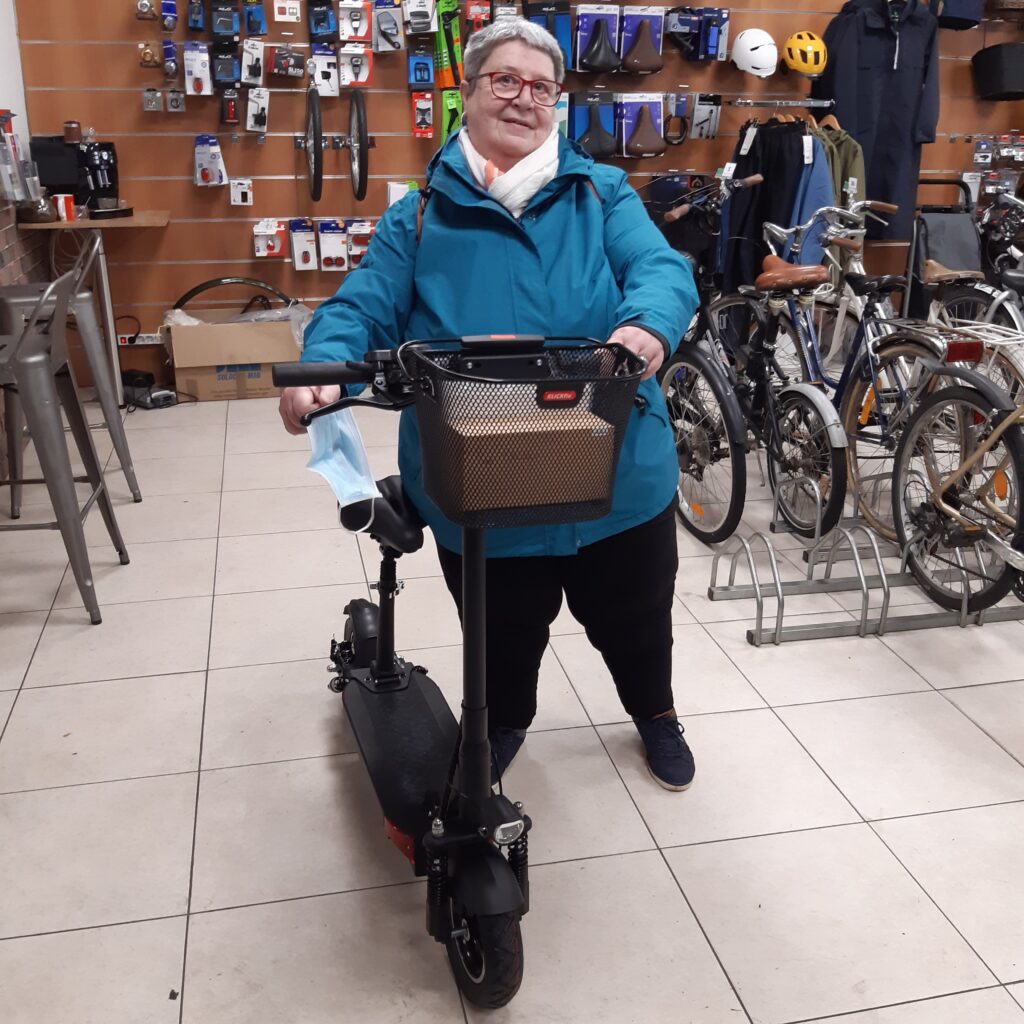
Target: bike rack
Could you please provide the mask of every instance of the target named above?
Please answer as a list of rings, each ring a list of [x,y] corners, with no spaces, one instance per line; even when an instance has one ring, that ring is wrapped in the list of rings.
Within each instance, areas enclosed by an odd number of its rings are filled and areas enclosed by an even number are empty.
[[[987,621],[1024,621],[1024,604],[1002,605],[972,613],[967,610],[969,595],[967,568],[961,551],[956,550],[957,566],[949,571],[950,577],[959,572],[965,586],[960,611],[941,610],[907,615],[889,614],[892,588],[918,585],[912,573],[908,571],[909,544],[900,549],[900,570],[895,573],[886,570],[878,538],[861,522],[840,526],[805,550],[806,578],[788,582],[781,580],[777,556],[770,537],[759,530],[748,538],[736,537],[713,557],[708,597],[712,601],[751,599],[756,601],[755,624],[745,635],[749,644],[758,648],[766,642],[778,645],[785,642],[851,636],[883,635],[887,633],[952,626],[982,625]],[[859,618],[784,625],[786,596],[843,592],[859,591],[861,595]],[[764,545],[769,559],[770,581],[762,584],[752,547],[757,541]],[[774,627],[764,627],[764,600],[773,596],[777,601]],[[855,574],[837,577],[832,572],[840,560],[852,561]],[[748,584],[736,584],[737,569],[743,557],[752,581]],[[728,584],[718,583],[718,570],[722,558],[730,558]],[[873,616],[870,608],[872,591],[881,591],[881,606]],[[866,573],[862,553],[870,555],[875,572]],[[815,578],[816,565],[825,563],[822,578]],[[858,545],[858,534],[866,540],[865,549]],[[976,551],[981,571],[985,565]]]

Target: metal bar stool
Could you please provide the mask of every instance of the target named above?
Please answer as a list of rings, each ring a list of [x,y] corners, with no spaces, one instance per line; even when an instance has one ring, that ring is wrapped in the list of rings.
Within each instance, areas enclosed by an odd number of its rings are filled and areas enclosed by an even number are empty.
[[[94,625],[101,622],[101,614],[95,591],[82,522],[96,502],[122,564],[128,564],[129,559],[106,487],[92,437],[68,363],[65,332],[68,306],[91,262],[84,251],[73,269],[45,287],[19,336],[0,336],[0,384],[5,394],[5,407],[16,393],[20,412],[27,420],[43,472],[42,479],[28,480],[13,476],[0,486],[45,482],[57,520],[42,524],[0,524],[0,530],[59,529],[84,604]],[[74,477],[60,410],[63,408],[86,471],[85,477]],[[75,482],[88,482],[93,489],[84,506],[80,507]]]
[[[142,499],[118,406],[112,371],[96,315],[92,291],[80,286],[94,264],[101,242],[98,231],[83,248],[80,255],[82,271],[69,303],[93,379],[106,424],[116,453],[135,503]],[[31,283],[0,287],[0,304],[9,310],[13,324],[0,330],[15,333],[18,320],[26,321],[48,288],[46,284]],[[4,411],[8,438],[17,438],[20,434],[22,419],[16,395]],[[8,458],[12,478],[23,476],[20,446],[11,447],[9,442]],[[20,518],[21,485],[11,487],[11,519]],[[41,315],[48,316],[51,310],[44,306]]]

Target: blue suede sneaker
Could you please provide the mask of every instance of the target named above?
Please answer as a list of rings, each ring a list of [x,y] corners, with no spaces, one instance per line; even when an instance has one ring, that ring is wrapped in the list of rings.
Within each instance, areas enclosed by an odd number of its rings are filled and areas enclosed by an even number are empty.
[[[500,727],[496,727],[488,731],[491,750],[491,786],[497,785],[499,778],[505,774],[517,755],[526,737],[526,730],[517,730]]]
[[[649,720],[633,719],[646,750],[648,770],[655,781],[665,789],[676,791],[686,790],[692,782],[695,772],[694,758],[683,736],[684,729],[673,712],[667,715]]]

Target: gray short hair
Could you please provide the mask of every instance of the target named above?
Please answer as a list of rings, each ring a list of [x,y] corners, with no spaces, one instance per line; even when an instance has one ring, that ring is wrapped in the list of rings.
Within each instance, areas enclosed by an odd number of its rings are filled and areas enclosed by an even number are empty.
[[[521,17],[499,17],[495,22],[472,34],[464,51],[463,60],[464,79],[471,80],[477,78],[488,57],[499,46],[507,42],[520,41],[550,57],[554,67],[555,81],[561,84],[565,76],[564,58],[557,40],[543,28]]]

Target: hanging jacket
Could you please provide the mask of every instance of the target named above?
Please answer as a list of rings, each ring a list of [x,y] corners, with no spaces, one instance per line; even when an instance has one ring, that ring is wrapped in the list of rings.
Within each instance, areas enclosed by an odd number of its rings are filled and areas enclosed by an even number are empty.
[[[808,135],[812,149],[811,163],[804,163],[794,199],[794,203],[787,227],[807,222],[819,208],[835,205],[831,174],[825,150],[821,142],[812,135]],[[820,221],[804,238],[797,263],[803,265],[817,264],[822,261],[825,252],[820,238],[827,226]]]
[[[910,0],[903,4],[891,4],[884,0],[849,0],[829,25],[823,37],[830,57],[823,75],[812,84],[812,96],[835,99],[835,114],[842,127],[862,146],[867,174],[867,198],[897,203],[900,212],[891,216],[888,230],[869,220],[869,236],[908,239],[912,229],[920,160],[920,144],[934,141],[939,109],[937,24],[927,7]],[[899,16],[891,20],[890,9]]]
[[[318,308],[306,331],[302,361],[360,360],[367,349],[394,347],[404,341],[503,333],[594,337],[605,341],[618,326],[636,324],[662,339],[667,355],[676,348],[699,304],[689,263],[666,244],[621,170],[596,163],[575,143],[560,139],[559,168],[554,179],[536,193],[518,220],[476,185],[454,134],[433,158],[426,173],[430,195],[416,242],[418,193],[412,192],[386,211],[358,268],[347,276],[337,294]],[[639,386],[647,408],[633,410],[626,430],[615,481],[611,513],[601,519],[583,523],[487,531],[487,556],[571,555],[584,546],[650,520],[670,504],[678,483],[678,461],[666,404],[653,377]],[[461,552],[461,530],[443,516],[423,490],[419,433],[414,409],[401,413],[398,456],[403,486],[443,547]]]
[[[866,198],[866,181],[863,148],[845,129],[821,128],[822,133],[831,143],[836,156],[836,176],[839,183],[838,204],[845,207],[856,201],[861,201]]]

